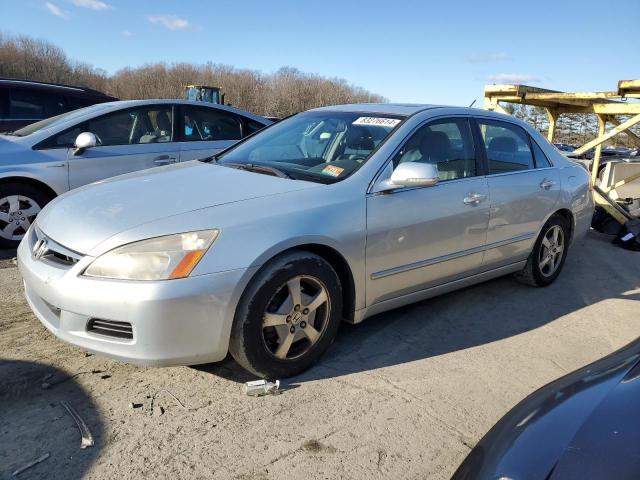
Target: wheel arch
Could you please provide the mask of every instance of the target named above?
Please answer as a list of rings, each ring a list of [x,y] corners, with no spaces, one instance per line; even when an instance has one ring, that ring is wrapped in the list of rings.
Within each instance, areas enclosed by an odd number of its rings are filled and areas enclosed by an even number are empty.
[[[9,176],[5,177],[0,177],[0,188],[4,185],[13,184],[27,184],[44,192],[51,200],[58,196],[58,193],[51,187],[45,183],[39,180],[35,179],[31,177],[21,176]]]
[[[276,251],[270,251],[269,254],[262,257],[260,262],[261,266],[252,276],[247,283],[248,285],[262,268],[267,263],[279,256],[294,251],[300,251],[312,253],[321,257],[334,269],[340,280],[343,294],[343,319],[349,322],[353,322],[356,302],[356,292],[355,281],[352,268],[342,253],[335,248],[325,243],[315,242],[303,242],[293,245],[288,245]]]
[[[558,207],[548,214],[543,220],[540,225],[534,240],[540,237],[543,232],[543,228],[549,220],[551,218],[555,215],[559,215],[564,218],[567,222],[569,226],[569,243],[571,243],[573,239],[575,228],[576,230],[576,219],[574,214],[569,208],[563,207]]]
[[[569,226],[569,243],[572,242],[576,225],[575,224],[575,217],[573,213],[567,208],[562,208],[557,210],[548,217],[550,218],[554,215],[559,215],[564,218],[567,222]]]

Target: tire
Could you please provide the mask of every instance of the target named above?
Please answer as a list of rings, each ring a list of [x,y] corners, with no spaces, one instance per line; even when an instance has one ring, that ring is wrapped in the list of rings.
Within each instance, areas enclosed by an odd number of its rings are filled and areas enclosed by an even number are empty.
[[[334,269],[322,258],[306,251],[291,251],[274,258],[261,269],[252,280],[241,297],[235,316],[230,339],[229,351],[238,364],[258,377],[272,379],[286,378],[301,373],[317,361],[334,340],[342,319],[342,291],[339,278]],[[296,297],[300,298],[299,308],[294,306]],[[296,285],[301,293],[295,297]]]
[[[20,183],[12,183],[0,185],[0,248],[7,249],[16,249],[29,226],[34,220],[37,214],[51,199],[51,197],[38,188],[28,184]]]
[[[570,228],[566,219],[562,216],[558,214],[554,214],[544,225],[531,253],[523,270],[514,275],[520,281],[525,284],[538,287],[546,287],[555,281],[559,275],[564,265],[568,251],[570,235]],[[558,232],[558,236],[561,240],[562,250],[558,255],[558,249],[552,240],[554,232]],[[550,234],[552,238],[548,238]],[[546,263],[543,262],[547,259]]]

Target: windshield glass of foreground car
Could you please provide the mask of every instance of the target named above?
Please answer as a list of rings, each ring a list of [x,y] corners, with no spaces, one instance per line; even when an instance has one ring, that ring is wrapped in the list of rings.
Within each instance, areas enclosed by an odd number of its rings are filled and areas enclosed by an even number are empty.
[[[302,179],[328,183],[339,181],[347,177],[367,161],[371,154],[390,134],[402,120],[400,116],[354,112],[324,112],[320,111],[298,114],[272,126],[218,156],[216,160],[218,164],[249,169],[253,166],[264,166],[274,168],[295,179]]]

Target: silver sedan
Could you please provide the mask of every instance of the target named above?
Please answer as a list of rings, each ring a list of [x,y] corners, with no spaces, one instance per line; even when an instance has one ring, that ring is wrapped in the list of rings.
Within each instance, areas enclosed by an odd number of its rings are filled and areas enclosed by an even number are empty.
[[[54,197],[71,189],[102,179],[134,171],[200,158],[228,147],[238,140],[272,123],[270,120],[228,106],[176,100],[133,100],[104,103],[73,111],[32,124],[13,132],[0,134],[0,248],[15,248],[40,210]]]
[[[19,246],[18,257],[28,302],[42,323],[59,338],[88,350],[140,365],[196,364],[223,360],[229,351],[240,365],[263,378],[287,377],[305,370],[330,346],[341,321],[357,323],[374,314],[510,273],[528,284],[541,287],[551,284],[561,272],[571,241],[588,231],[594,207],[587,170],[566,159],[533,128],[509,116],[466,108],[386,104],[333,106],[301,113],[269,127],[211,158],[119,177],[75,190],[49,203]]]

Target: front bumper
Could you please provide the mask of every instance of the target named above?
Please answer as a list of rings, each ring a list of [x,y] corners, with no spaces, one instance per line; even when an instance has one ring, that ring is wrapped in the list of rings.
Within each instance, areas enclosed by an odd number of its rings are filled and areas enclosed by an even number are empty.
[[[18,266],[24,280],[25,296],[31,308],[45,327],[60,339],[90,351],[127,362],[148,366],[188,365],[220,361],[227,355],[230,332],[237,303],[247,281],[255,270],[240,269],[177,280],[149,282],[94,279],[78,275],[94,259],[86,257],[70,268],[33,258],[26,238],[18,248]],[[97,332],[89,328],[89,322],[96,319],[130,324],[131,338],[120,338]]]

